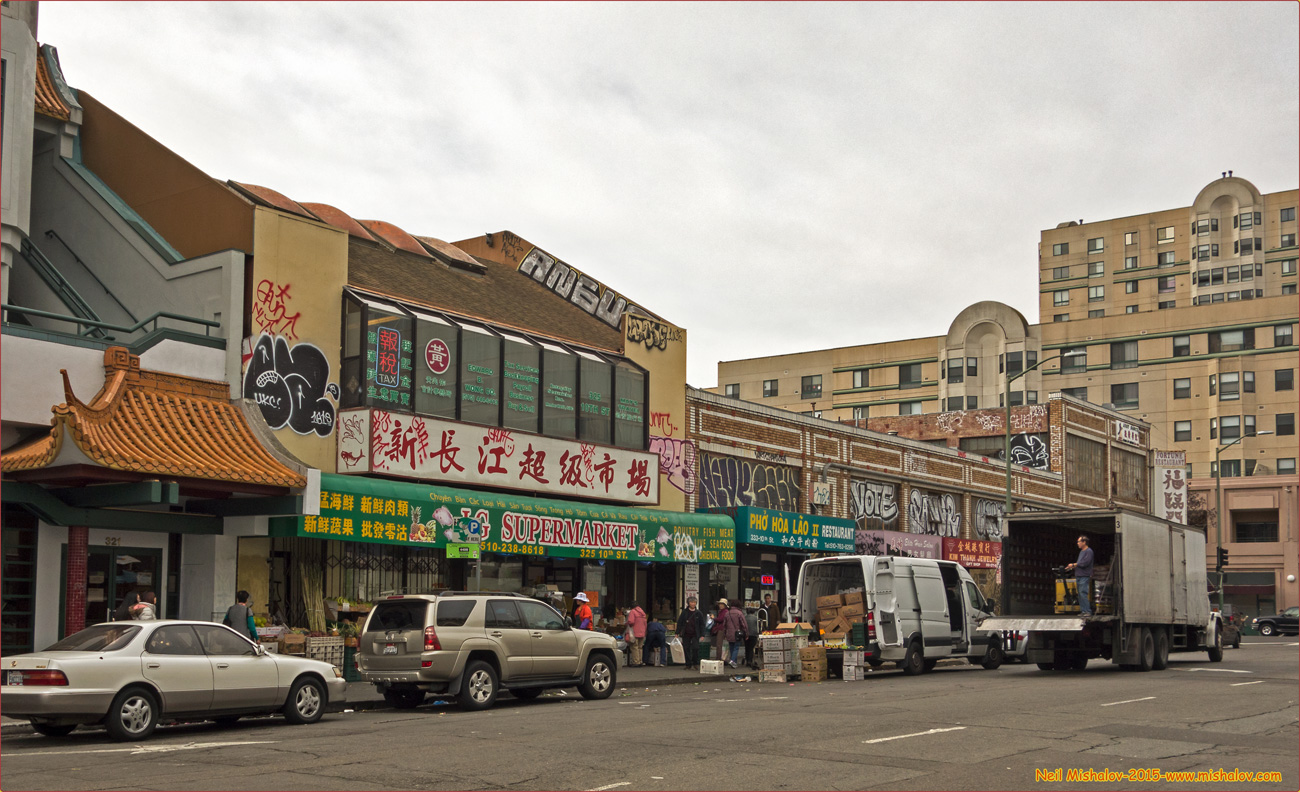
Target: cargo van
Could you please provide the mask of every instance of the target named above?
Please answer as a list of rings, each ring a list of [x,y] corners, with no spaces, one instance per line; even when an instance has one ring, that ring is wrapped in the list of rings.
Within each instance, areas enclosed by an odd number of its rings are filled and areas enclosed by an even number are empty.
[[[993,605],[985,599],[967,570],[953,561],[887,556],[836,556],[805,561],[800,569],[797,585],[788,603],[791,618],[804,622],[818,622],[819,629],[826,628],[818,614],[829,615],[825,606],[819,610],[819,599],[827,606],[837,597],[861,598],[861,612],[853,613],[851,620],[861,619],[865,629],[865,660],[874,667],[891,661],[911,676],[931,670],[941,658],[963,657],[990,670],[998,668],[1004,659],[1002,633],[980,630],[980,623],[992,614]],[[828,670],[834,675],[842,665],[842,649],[827,647]]]

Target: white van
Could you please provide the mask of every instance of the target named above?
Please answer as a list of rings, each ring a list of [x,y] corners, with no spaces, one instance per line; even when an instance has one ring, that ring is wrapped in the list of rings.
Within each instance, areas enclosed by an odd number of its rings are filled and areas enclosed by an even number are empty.
[[[793,619],[812,622],[818,613],[817,598],[853,591],[863,591],[867,662],[874,666],[893,661],[907,674],[914,675],[930,670],[944,657],[963,657],[990,670],[998,668],[1004,659],[1002,633],[979,630],[980,623],[992,614],[993,605],[983,597],[967,570],[955,562],[930,559],[878,556],[836,556],[805,561],[800,569],[797,586],[788,606]],[[828,647],[828,668],[834,674],[842,665],[842,652]]]

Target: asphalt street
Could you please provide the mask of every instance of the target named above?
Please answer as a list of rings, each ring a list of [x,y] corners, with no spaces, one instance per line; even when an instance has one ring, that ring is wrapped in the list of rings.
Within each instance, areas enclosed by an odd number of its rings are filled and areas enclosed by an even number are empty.
[[[1297,640],[1247,638],[1241,649],[1228,651],[1223,663],[1211,664],[1203,653],[1172,656],[1169,671],[1136,674],[1097,660],[1084,672],[1044,672],[1031,665],[1007,665],[994,672],[953,664],[913,679],[893,670],[870,673],[865,681],[782,684],[743,683],[715,677],[697,683],[620,689],[609,701],[586,702],[570,690],[528,702],[502,697],[491,711],[472,713],[430,703],[414,711],[372,710],[331,714],[314,726],[291,727],[278,718],[253,719],[225,729],[208,723],[163,728],[142,745],[111,743],[101,730],[83,729],[59,740],[28,733],[6,733],[0,745],[0,787],[6,790],[395,789],[711,790],[718,789],[1300,789]],[[1276,781],[1218,779],[1175,782],[1152,773],[1219,770],[1278,773]],[[1100,782],[1070,772],[1115,773]]]

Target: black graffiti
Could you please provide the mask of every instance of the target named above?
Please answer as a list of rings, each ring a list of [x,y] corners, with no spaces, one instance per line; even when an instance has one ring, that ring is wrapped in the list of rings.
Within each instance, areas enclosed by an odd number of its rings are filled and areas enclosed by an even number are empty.
[[[1011,437],[1010,445],[1010,457],[1012,464],[1037,469],[1050,469],[1050,451],[1048,446],[1041,435],[1021,433]]]
[[[850,484],[850,502],[851,514],[857,523],[859,529],[874,529],[897,530],[898,520],[898,508],[894,484],[854,480]]]
[[[335,403],[340,395],[337,384],[330,382],[330,362],[316,346],[302,342],[290,348],[284,338],[262,334],[258,340],[244,376],[243,397],[256,402],[271,429],[280,429],[287,425],[298,434],[315,434],[324,438],[332,433],[336,414]]]
[[[705,507],[726,507],[749,506],[788,511],[798,511],[801,493],[798,469],[764,464],[757,461],[720,456],[702,452],[698,455],[700,470],[700,506]]]
[[[1001,530],[1002,519],[1005,512],[1005,506],[1003,502],[987,499],[974,499],[974,530],[978,538],[987,541],[1001,542],[1002,537]]]

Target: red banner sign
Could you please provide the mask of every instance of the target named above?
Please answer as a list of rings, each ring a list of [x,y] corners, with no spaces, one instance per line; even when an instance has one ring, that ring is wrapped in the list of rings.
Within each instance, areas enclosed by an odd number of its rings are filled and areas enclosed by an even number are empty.
[[[958,562],[966,568],[998,568],[1002,552],[1000,543],[996,542],[953,538],[943,538],[942,542],[944,559]]]

